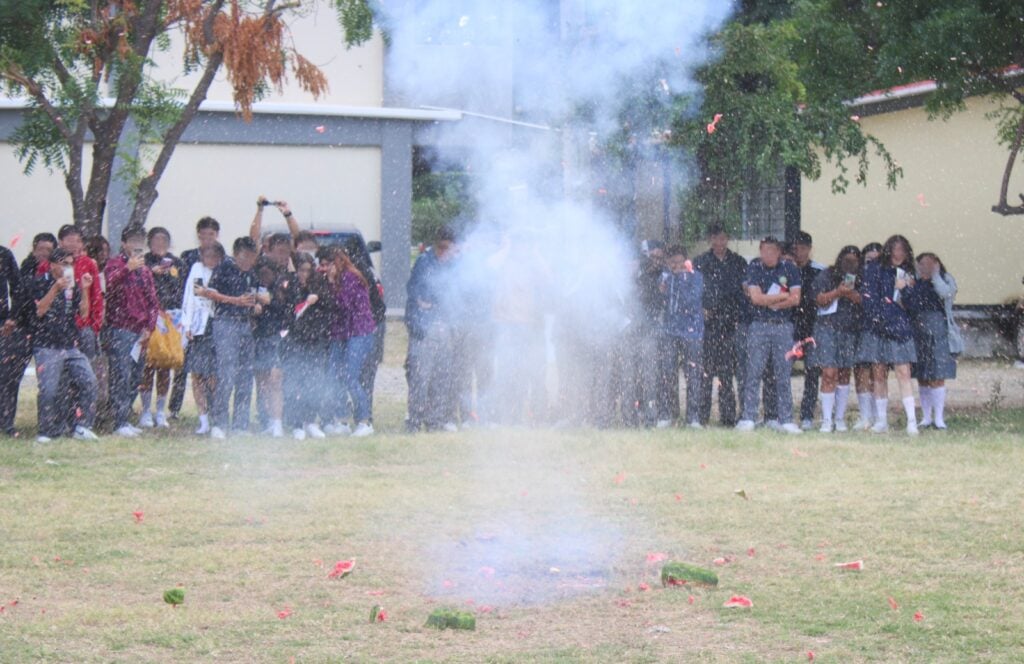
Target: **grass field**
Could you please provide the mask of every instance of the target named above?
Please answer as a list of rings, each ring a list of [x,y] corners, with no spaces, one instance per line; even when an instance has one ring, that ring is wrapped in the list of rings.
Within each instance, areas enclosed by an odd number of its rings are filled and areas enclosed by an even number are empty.
[[[296,441],[249,438],[222,442],[171,436],[43,446],[8,439],[0,445],[0,661],[228,661],[232,662],[413,661],[798,662],[869,662],[1020,661],[1024,646],[1024,410],[1008,409],[954,416],[947,434],[783,437],[766,433],[500,430],[414,436],[387,434],[364,440]],[[716,590],[661,588],[651,553],[714,567],[722,580]],[[453,605],[478,613],[476,632],[438,632],[423,625],[431,609]],[[384,428],[395,428],[404,407],[396,400],[377,405]],[[357,566],[347,579],[327,578],[335,562],[354,557]],[[163,591],[181,586],[186,603],[175,609],[162,601]],[[752,599],[751,610],[721,607],[735,593]],[[367,619],[374,604],[384,605],[388,621],[371,625]],[[841,571],[834,563],[863,559],[863,572]]]

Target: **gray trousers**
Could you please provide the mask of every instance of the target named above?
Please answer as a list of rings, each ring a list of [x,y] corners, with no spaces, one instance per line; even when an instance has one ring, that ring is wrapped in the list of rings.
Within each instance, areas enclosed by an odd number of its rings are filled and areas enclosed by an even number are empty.
[[[214,319],[212,333],[216,351],[217,365],[217,382],[211,412],[213,425],[227,431],[229,424],[237,431],[248,431],[254,375],[253,367],[255,352],[255,344],[249,320],[226,317]],[[233,412],[230,413],[233,393]]]
[[[659,406],[659,419],[677,420],[680,415],[679,390],[679,371],[681,367],[686,380],[686,402],[685,415],[687,423],[699,422],[701,406],[703,372],[703,339],[687,339],[665,334],[663,338],[662,355],[662,395]]]
[[[793,345],[793,327],[791,323],[771,323],[756,321],[749,324],[746,342],[747,359],[744,386],[742,419],[757,421],[760,382],[766,368],[770,366],[772,370],[771,379],[774,383],[775,391],[778,407],[778,421],[783,424],[792,422],[793,414],[792,390],[790,386],[791,362],[784,357]],[[770,408],[766,403],[766,411]]]
[[[407,363],[409,425],[415,428],[425,425],[429,428],[437,428],[452,420],[454,416],[456,395],[453,388],[456,368],[453,357],[454,336],[451,327],[441,324],[432,324],[427,326],[421,338],[410,336]]]
[[[130,423],[131,410],[141,378],[143,365],[142,358],[137,363],[131,356],[131,350],[139,337],[137,333],[117,328],[106,328],[103,334],[105,351],[108,358],[109,388],[109,401],[116,429]]]
[[[39,434],[51,438],[64,435],[67,422],[65,410],[66,403],[60,398],[64,390],[70,385],[76,389],[78,395],[76,412],[77,424],[90,429],[94,422],[97,387],[97,382],[88,358],[77,348],[65,349],[45,348],[39,347],[34,349],[38,390],[37,402],[38,410]]]

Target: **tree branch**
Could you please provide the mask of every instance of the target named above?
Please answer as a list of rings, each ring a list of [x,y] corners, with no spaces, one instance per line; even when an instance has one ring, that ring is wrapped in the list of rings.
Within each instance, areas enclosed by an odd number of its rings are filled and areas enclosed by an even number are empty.
[[[1,76],[23,87],[41,107],[58,129],[65,140],[69,142],[73,140],[74,133],[64,120],[60,112],[47,97],[42,87],[34,80],[20,73],[7,69],[0,71]]]

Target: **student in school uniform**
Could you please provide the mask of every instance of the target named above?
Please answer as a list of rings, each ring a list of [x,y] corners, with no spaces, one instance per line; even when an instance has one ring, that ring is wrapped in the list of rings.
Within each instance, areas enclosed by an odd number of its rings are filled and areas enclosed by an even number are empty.
[[[790,382],[791,362],[786,355],[793,345],[793,333],[792,310],[799,305],[802,286],[800,271],[792,262],[781,260],[783,247],[780,241],[772,237],[766,237],[759,244],[760,261],[749,264],[745,280],[750,301],[751,321],[747,335],[747,361],[742,418],[735,427],[737,431],[753,431],[758,409],[758,394],[762,376],[769,363],[772,367],[778,407],[779,431],[799,435],[803,430],[793,422],[793,403]]]
[[[361,379],[365,364],[369,359],[375,343],[374,334],[376,328],[370,302],[368,282],[341,247],[332,247],[328,257],[333,269],[328,274],[338,305],[340,315],[335,322],[332,338],[341,341],[343,386],[351,401],[353,413],[351,437],[364,437],[374,434],[369,396]]]
[[[76,440],[94,441],[99,439],[92,430],[95,415],[96,380],[88,358],[79,348],[81,340],[75,318],[88,319],[90,311],[90,298],[88,294],[94,278],[92,274],[86,273],[80,279],[81,288],[76,287],[74,272],[75,256],[68,251],[59,248],[54,250],[48,261],[49,271],[33,280],[31,296],[35,311],[32,339],[38,386],[38,416],[39,428],[37,443],[48,443],[66,433],[67,419],[63,410],[67,403],[60,396],[70,386],[75,387],[78,396],[73,436]]]
[[[309,438],[323,439],[326,435],[317,422],[322,392],[336,388],[327,373],[327,361],[330,352],[331,314],[328,305],[332,296],[325,274],[318,271],[313,257],[305,253],[297,253],[294,258],[295,271],[283,285],[283,299],[290,313],[287,331],[282,343],[281,352],[284,377],[284,417],[296,441]]]
[[[143,431],[131,424],[132,405],[140,385],[145,346],[156,324],[159,305],[152,272],[145,267],[145,252],[146,232],[142,226],[129,226],[121,233],[121,252],[107,261],[104,272],[107,290],[106,299],[106,325],[101,335],[108,360],[110,387],[110,404],[116,434],[122,437],[136,437]]]
[[[717,377],[719,384],[718,397],[720,422],[724,426],[733,427],[737,420],[737,402],[734,379],[742,399],[742,370],[737,357],[737,336],[745,301],[743,282],[747,267],[747,261],[728,248],[729,234],[722,226],[716,225],[708,230],[709,250],[694,261],[694,266],[704,277],[704,307],[706,318],[704,345],[705,370],[702,385],[701,410],[701,423],[706,425],[710,419],[712,404],[713,384]]]
[[[0,434],[16,437],[15,423],[19,389],[26,368],[31,357],[31,326],[26,324],[26,316],[23,310],[26,303],[26,290],[32,279],[23,278],[13,253],[6,247],[0,247]]]
[[[200,248],[200,260],[192,264],[186,279],[182,302],[183,318],[187,343],[184,369],[192,376],[193,394],[199,416],[199,426],[195,433],[200,436],[210,433],[209,407],[212,401],[217,379],[217,363],[213,335],[214,301],[198,294],[210,285],[213,273],[225,258],[225,250],[219,242],[214,241],[211,245]]]
[[[861,335],[857,361],[871,363],[875,408],[875,421],[870,431],[881,433],[888,431],[888,373],[890,365],[894,368],[907,420],[906,430],[909,435],[916,435],[918,431],[910,365],[918,360],[909,308],[913,305],[915,263],[911,244],[902,235],[893,235],[885,242],[879,260],[865,265],[861,295],[867,324]]]
[[[181,260],[169,251],[171,244],[171,236],[169,231],[162,227],[154,227],[148,232],[147,239],[149,251],[145,256],[146,266],[152,273],[161,311],[163,313],[177,309],[182,301],[182,289],[185,277],[184,266]],[[139,392],[141,411],[138,425],[143,428],[169,428],[166,411],[167,401],[171,388],[172,371],[169,367],[160,369],[147,365],[143,372]],[[154,387],[156,392],[156,403],[153,409],[153,397]],[[175,369],[174,374],[180,374],[182,369]]]
[[[854,380],[859,416],[854,428],[865,431],[871,428],[875,419],[874,408],[874,400],[871,362],[863,362],[858,359],[855,364],[854,371]],[[870,242],[861,249],[861,259],[863,267],[878,260],[881,254],[882,248],[881,242]],[[863,306],[860,311],[861,319],[860,329],[863,330],[866,326],[865,316]],[[861,334],[858,338],[858,346],[864,338]]]
[[[217,363],[217,383],[213,398],[211,439],[225,439],[229,430],[241,435],[248,434],[253,383],[253,367],[255,347],[252,331],[252,315],[257,303],[257,280],[254,268],[259,254],[256,244],[249,237],[239,237],[233,243],[233,260],[225,260],[214,270],[208,288],[200,290],[199,295],[210,298],[216,303],[213,333]]]
[[[934,426],[938,431],[947,429],[944,417],[946,390],[945,382],[956,377],[956,358],[963,350],[963,340],[953,318],[953,303],[958,289],[957,282],[934,253],[927,252],[917,255],[917,282],[914,291],[914,336],[917,353],[917,361],[913,366],[913,375],[918,381],[922,415],[920,427]]]
[[[686,397],[685,420],[689,428],[703,429],[700,422],[703,372],[703,347],[704,325],[703,300],[704,282],[702,273],[694,270],[684,247],[675,245],[666,251],[668,271],[663,274],[659,285],[664,301],[663,333],[661,339],[662,393],[659,403],[660,412],[657,428],[665,428],[680,417],[679,391],[679,371],[682,366],[686,380]]]
[[[195,264],[202,261],[201,253],[205,249],[219,243],[220,223],[212,217],[204,216],[196,223],[197,247],[183,251],[180,258],[182,264],[181,273],[187,276]],[[169,404],[170,419],[176,420],[183,406],[187,379],[189,371],[187,366],[183,370],[175,373]],[[187,281],[182,285],[187,289],[193,288],[193,282]],[[220,249],[222,256],[224,252],[222,244]],[[196,388],[193,384],[193,394]]]
[[[856,246],[848,245],[841,249],[833,265],[821,271],[816,277],[812,286],[817,313],[813,330],[816,346],[811,360],[821,372],[820,396],[822,415],[820,433],[847,432],[845,413],[849,397],[851,373],[855,362],[861,322],[861,252]]]
[[[805,287],[802,291],[800,303],[793,313],[794,327],[794,342],[801,342],[812,336],[817,313],[812,286],[818,275],[824,270],[825,266],[811,259],[813,237],[805,231],[798,231],[791,245],[793,260],[801,273],[801,280]],[[802,429],[809,430],[813,428],[814,413],[817,403],[820,375],[820,369],[814,361],[814,355],[816,348],[814,344],[805,344],[803,388],[800,406],[800,423]]]
[[[261,425],[265,427],[264,433],[274,438],[283,436],[283,378],[280,349],[282,340],[281,332],[288,327],[289,315],[281,290],[282,278],[291,262],[287,262],[283,271],[277,260],[264,256],[257,262],[258,294],[259,300],[255,309],[253,334],[255,346],[254,371],[256,380],[258,409]]]

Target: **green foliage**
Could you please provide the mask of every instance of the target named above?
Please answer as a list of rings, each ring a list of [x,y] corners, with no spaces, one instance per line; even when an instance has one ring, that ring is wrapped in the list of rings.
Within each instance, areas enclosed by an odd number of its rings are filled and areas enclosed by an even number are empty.
[[[466,172],[422,172],[414,175],[413,184],[412,219],[412,240],[414,244],[432,242],[438,229],[445,225],[459,226],[475,215],[475,203],[470,191],[470,179]]]
[[[333,0],[341,27],[345,36],[345,42],[348,47],[363,43],[373,36],[375,2],[364,0]]]

